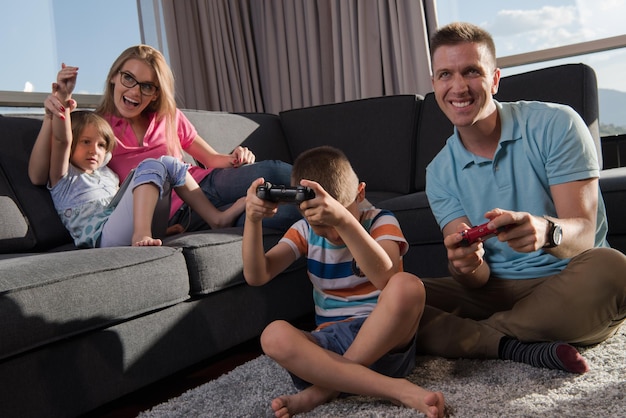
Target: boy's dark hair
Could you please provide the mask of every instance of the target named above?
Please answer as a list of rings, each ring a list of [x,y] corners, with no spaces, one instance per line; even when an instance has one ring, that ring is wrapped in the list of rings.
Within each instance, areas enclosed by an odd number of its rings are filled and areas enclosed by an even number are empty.
[[[343,205],[347,206],[355,200],[359,184],[359,180],[348,159],[342,151],[334,147],[328,146],[320,146],[303,152],[296,159],[293,165],[291,177],[292,185],[296,186],[300,184],[300,180],[303,179],[314,181],[320,184],[324,189],[329,194]]]
[[[71,113],[71,119],[72,139],[71,152],[73,155],[77,142],[86,126],[90,125],[94,125],[99,133],[105,140],[107,145],[105,150],[108,152],[112,151],[116,144],[116,139],[112,129],[108,122],[103,117],[92,111],[78,110]]]
[[[454,22],[442,27],[435,32],[430,41],[430,49],[431,61],[436,50],[442,46],[451,46],[466,42],[481,44],[485,45],[493,59],[494,66],[496,62],[496,50],[494,41],[490,33],[478,26],[467,22]]]

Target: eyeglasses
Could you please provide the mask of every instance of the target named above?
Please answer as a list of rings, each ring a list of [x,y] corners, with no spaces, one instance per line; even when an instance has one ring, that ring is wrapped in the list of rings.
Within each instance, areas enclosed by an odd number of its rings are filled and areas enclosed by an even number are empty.
[[[119,71],[120,75],[120,80],[122,85],[128,88],[132,88],[139,84],[141,94],[147,96],[151,96],[155,94],[159,89],[156,85],[152,83],[142,82],[138,82],[134,77],[134,76],[127,72],[123,71]]]

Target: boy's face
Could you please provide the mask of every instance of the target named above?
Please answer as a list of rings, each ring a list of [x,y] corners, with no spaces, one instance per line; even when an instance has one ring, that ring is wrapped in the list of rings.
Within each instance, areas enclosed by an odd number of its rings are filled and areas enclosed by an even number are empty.
[[[88,173],[91,173],[103,164],[105,158],[107,147],[107,142],[100,134],[97,129],[93,124],[87,124],[77,140],[76,145],[71,157],[71,163],[75,166]]]
[[[500,70],[495,67],[495,62],[485,45],[465,42],[457,45],[445,45],[438,48],[433,55],[433,76],[432,81],[435,97],[439,106],[451,122],[459,128],[470,127],[495,111],[495,104],[491,96],[497,92],[500,76]]]

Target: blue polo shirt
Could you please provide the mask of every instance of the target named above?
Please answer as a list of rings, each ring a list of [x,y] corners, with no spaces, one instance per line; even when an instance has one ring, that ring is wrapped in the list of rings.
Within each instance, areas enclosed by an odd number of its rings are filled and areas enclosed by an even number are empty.
[[[550,186],[567,182],[599,177],[599,168],[595,146],[589,130],[580,116],[569,106],[548,103],[519,101],[512,103],[496,103],[501,122],[501,136],[493,160],[476,156],[465,149],[456,130],[448,140],[445,146],[427,167],[426,182],[426,191],[432,211],[441,228],[451,221],[466,215],[474,226],[486,222],[483,214],[494,208],[525,212],[540,216],[547,215],[556,217],[556,211],[551,197]],[[515,252],[507,244],[491,238],[484,243],[485,257],[494,276],[511,279],[521,279],[542,277],[560,272],[568,263],[569,259],[559,259],[541,250],[530,253]],[[599,195],[595,246],[608,246],[606,240],[607,226],[605,208],[601,195]]]

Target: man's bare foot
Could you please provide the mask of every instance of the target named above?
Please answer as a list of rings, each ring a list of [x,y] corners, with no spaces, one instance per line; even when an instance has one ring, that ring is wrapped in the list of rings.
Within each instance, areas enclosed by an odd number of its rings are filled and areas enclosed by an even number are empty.
[[[277,418],[288,418],[298,414],[307,412],[337,397],[339,393],[337,392],[325,390],[316,386],[310,386],[302,391],[292,395],[284,395],[274,399],[271,404],[271,406]]]
[[[139,237],[137,238],[133,237],[132,242],[132,246],[160,246],[162,245],[162,241],[160,239],[156,239],[149,236],[142,236],[144,237]]]

